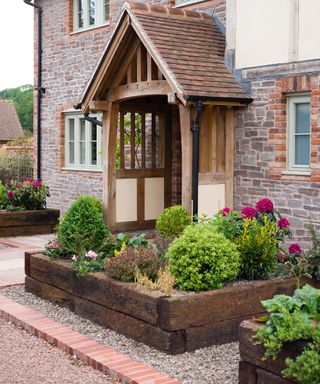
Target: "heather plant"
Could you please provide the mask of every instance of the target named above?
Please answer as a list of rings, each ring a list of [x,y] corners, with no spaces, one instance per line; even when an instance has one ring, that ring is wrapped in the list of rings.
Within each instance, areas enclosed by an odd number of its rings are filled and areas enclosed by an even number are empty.
[[[183,231],[187,226],[191,224],[191,218],[187,211],[183,206],[179,205],[175,205],[167,208],[161,213],[156,222],[156,228],[160,235],[165,238],[174,238],[181,235]]]
[[[271,358],[275,359],[281,351],[284,344],[296,341],[305,341],[306,345],[301,354],[294,359],[288,357],[285,361],[287,367],[281,373],[286,377],[296,379],[299,383],[306,384],[319,384],[320,370],[320,329],[319,325],[320,317],[320,290],[307,284],[301,289],[296,289],[293,296],[277,295],[269,300],[262,301],[262,305],[270,315],[264,327],[258,329],[255,336],[256,344],[261,344],[266,348],[265,352],[264,359]]]
[[[141,246],[136,249],[128,246],[123,249],[121,253],[111,258],[107,258],[104,264],[105,272],[108,276],[120,281],[129,282],[134,281],[136,272],[138,271],[153,281],[156,279],[159,270],[161,266],[160,260],[157,254],[151,249]]]
[[[80,196],[71,206],[64,216],[59,224],[57,234],[57,241],[59,244],[62,251],[67,254],[84,255],[90,250],[98,252],[102,246],[105,239],[110,233],[105,224],[99,205],[94,198],[86,196]]]
[[[239,262],[240,256],[235,244],[233,243],[209,224],[201,224],[188,226],[180,237],[174,240],[170,246],[166,255],[169,265],[170,271],[175,278],[176,285],[183,290],[192,290],[196,291],[216,289],[222,287],[224,283],[233,280],[237,277],[239,270]]]

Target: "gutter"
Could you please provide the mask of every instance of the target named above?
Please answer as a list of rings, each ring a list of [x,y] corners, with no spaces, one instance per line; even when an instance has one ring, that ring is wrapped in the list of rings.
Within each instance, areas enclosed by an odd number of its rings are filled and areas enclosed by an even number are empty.
[[[89,122],[96,125],[103,127],[103,123],[95,117],[91,117],[90,118],[89,113],[84,113],[84,119]],[[76,105],[75,104],[74,109],[79,110],[81,109],[81,103],[80,103]]]
[[[240,103],[249,104],[254,100],[253,98],[245,97],[241,98],[231,97],[213,97],[207,96],[191,95],[187,95],[183,98],[187,101],[193,102],[200,101],[215,101],[232,102],[236,102]]]
[[[37,93],[37,179],[41,181],[41,112],[42,96],[45,92],[45,88],[42,87],[42,7],[36,4],[32,3],[32,0],[23,0],[25,4],[29,5],[37,9],[38,13],[38,48],[37,67],[38,65],[37,72],[37,89],[36,87]]]

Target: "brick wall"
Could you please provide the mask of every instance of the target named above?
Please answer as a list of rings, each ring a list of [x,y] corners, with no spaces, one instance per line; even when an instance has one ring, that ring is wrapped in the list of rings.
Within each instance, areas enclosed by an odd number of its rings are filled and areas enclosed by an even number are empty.
[[[277,67],[270,70],[263,68],[258,68],[243,71],[243,77],[251,82],[253,102],[248,108],[238,110],[236,114],[235,131],[235,162],[234,199],[235,207],[239,208],[244,205],[252,205],[260,198],[267,197],[273,200],[276,206],[290,221],[296,239],[306,245],[309,239],[307,231],[308,217],[320,228],[320,188],[319,169],[320,149],[319,145],[320,119],[320,72],[314,72],[315,63],[310,62],[309,68],[306,63],[297,64],[295,68],[288,64],[279,66],[277,74]],[[310,177],[282,174],[286,169],[286,131],[287,127],[286,118],[286,95],[288,91],[300,92],[309,91],[311,95],[311,173]]]

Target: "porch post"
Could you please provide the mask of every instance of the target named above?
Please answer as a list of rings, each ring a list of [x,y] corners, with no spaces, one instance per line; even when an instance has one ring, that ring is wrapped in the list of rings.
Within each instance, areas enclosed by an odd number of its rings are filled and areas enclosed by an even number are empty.
[[[192,133],[190,129],[191,125],[191,112],[190,107],[186,107],[182,105],[179,105],[180,123],[181,142],[182,158],[182,204],[187,210],[190,215],[192,214],[192,142]]]
[[[116,150],[117,130],[119,106],[119,103],[109,103],[107,111],[103,115],[103,193],[104,213],[109,228],[112,232],[116,230]]]
[[[226,187],[225,185],[226,190],[225,195],[225,205],[232,209],[233,207],[233,185],[234,163],[234,109],[231,107],[226,110],[226,144],[225,167],[225,179]]]

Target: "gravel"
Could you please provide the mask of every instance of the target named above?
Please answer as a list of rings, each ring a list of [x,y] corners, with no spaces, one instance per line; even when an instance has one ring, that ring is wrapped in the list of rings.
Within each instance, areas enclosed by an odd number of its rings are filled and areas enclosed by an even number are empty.
[[[15,301],[39,311],[49,317],[66,325],[75,330],[135,359],[145,363],[173,377],[178,379],[184,384],[236,384],[238,381],[238,370],[239,356],[238,343],[232,343],[200,349],[191,353],[190,352],[174,356],[165,354],[145,345],[125,337],[110,330],[95,324],[90,321],[75,314],[66,308],[57,306],[30,293],[24,292],[24,286],[13,287],[1,289],[0,292]]]
[[[90,384],[111,384],[116,382],[109,377],[80,362],[79,360],[71,358],[58,349],[52,346],[46,342],[36,337],[32,336],[23,330],[16,327],[12,324],[0,319],[0,384],[35,384],[39,383],[44,384]]]

